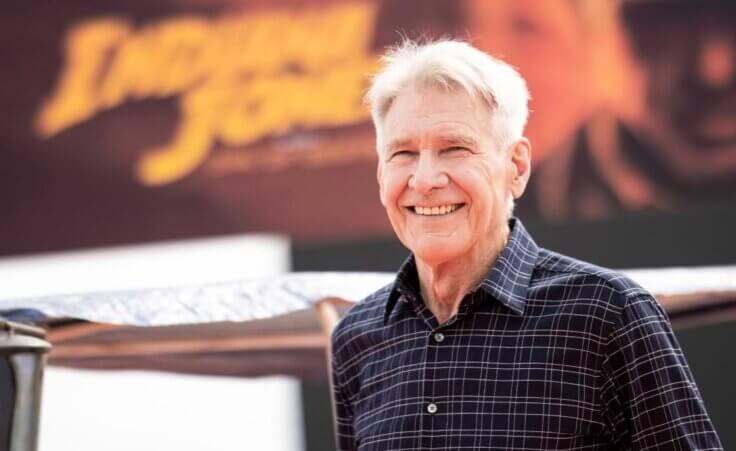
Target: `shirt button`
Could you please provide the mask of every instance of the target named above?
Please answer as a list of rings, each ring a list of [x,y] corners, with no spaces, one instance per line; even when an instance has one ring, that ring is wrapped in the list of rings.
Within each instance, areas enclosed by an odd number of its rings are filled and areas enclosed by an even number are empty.
[[[426,408],[428,413],[433,414],[437,412],[438,408],[436,404],[434,403],[429,403]]]
[[[435,342],[440,343],[444,341],[445,337],[443,333],[438,332],[433,335]]]

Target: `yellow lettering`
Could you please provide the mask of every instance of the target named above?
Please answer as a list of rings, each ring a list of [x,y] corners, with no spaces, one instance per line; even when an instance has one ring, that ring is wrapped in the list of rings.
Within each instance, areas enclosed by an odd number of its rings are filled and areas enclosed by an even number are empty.
[[[129,99],[138,99],[150,97],[163,97],[178,94],[206,80],[209,74],[209,68],[203,64],[212,62],[201,59],[210,38],[212,28],[208,22],[199,18],[184,17],[171,20],[145,29],[121,44],[112,63],[109,74],[99,88],[99,101],[102,107],[111,108]]]
[[[376,69],[377,59],[370,51],[376,6],[371,3],[355,2],[318,9],[261,13],[210,21],[196,17],[178,17],[147,26],[133,34],[125,23],[118,21],[95,21],[76,28],[70,35],[65,68],[53,96],[43,106],[38,116],[39,128],[45,137],[90,117],[100,110],[114,107],[132,99],[179,95],[181,119],[170,142],[165,146],[147,150],[135,168],[137,178],[146,185],[159,185],[173,182],[187,175],[201,165],[217,142],[230,146],[245,146],[265,137],[286,133],[295,129],[339,126],[365,120],[368,116],[361,102],[367,76]]]
[[[69,35],[66,41],[66,59],[63,71],[49,99],[45,101],[37,117],[36,128],[42,136],[49,136],[87,119],[101,109],[97,99],[97,86],[100,76],[104,71],[105,65],[110,59],[110,54],[118,44],[130,34],[131,29],[127,22],[120,19],[110,18],[91,21],[78,26]]]

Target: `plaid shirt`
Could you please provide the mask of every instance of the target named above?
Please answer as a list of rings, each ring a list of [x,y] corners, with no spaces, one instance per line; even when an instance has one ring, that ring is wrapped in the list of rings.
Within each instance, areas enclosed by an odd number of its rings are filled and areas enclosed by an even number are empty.
[[[441,325],[422,302],[414,259],[410,257],[401,268],[394,283],[367,297],[349,311],[332,334],[332,376],[338,450],[350,450],[633,449],[701,450],[722,449],[690,371],[663,310],[649,293],[621,274],[584,263],[538,247],[518,220],[513,220],[510,240],[483,282],[463,298],[457,315]]]

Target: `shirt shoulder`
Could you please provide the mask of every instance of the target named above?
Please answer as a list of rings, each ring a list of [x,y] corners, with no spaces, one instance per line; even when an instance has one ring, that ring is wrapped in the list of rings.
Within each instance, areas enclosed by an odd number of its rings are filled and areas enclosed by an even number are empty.
[[[332,350],[333,358],[342,355],[355,355],[360,349],[360,337],[383,326],[383,319],[387,301],[394,286],[393,282],[372,293],[351,307],[338,323],[331,334]]]
[[[637,299],[646,298],[656,303],[653,296],[636,282],[621,272],[588,263],[544,248],[540,248],[537,264],[530,283],[530,299],[543,298],[548,302],[558,300],[570,307],[587,310],[597,309],[599,318],[610,324],[616,323],[627,304]]]

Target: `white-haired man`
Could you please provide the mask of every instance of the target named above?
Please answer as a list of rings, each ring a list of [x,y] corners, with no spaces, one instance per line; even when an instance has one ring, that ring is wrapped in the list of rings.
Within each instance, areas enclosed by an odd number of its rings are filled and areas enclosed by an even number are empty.
[[[395,282],[364,299],[347,314],[332,334],[332,375],[338,450],[616,449],[717,449],[721,446],[667,318],[650,294],[624,276],[538,247],[518,219],[510,218],[514,199],[522,196],[530,174],[530,143],[523,135],[529,94],[522,78],[509,66],[462,42],[442,41],[421,45],[408,42],[386,54],[384,70],[376,76],[368,95],[377,134],[379,195],[398,238],[413,253],[398,272]]]

